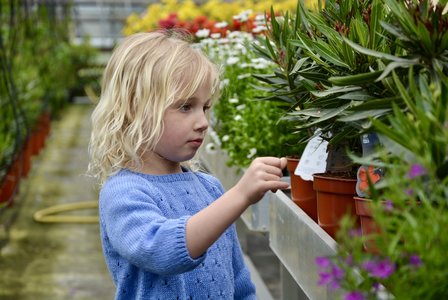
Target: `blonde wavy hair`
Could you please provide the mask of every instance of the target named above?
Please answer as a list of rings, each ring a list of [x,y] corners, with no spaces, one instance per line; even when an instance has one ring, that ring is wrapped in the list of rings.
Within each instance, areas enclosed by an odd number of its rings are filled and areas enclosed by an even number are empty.
[[[146,151],[155,149],[163,131],[163,119],[166,109],[177,100],[190,98],[205,81],[211,82],[213,99],[216,99],[219,88],[219,69],[202,52],[180,35],[166,32],[151,32],[149,33],[137,33],[126,38],[119,46],[115,48],[103,74],[100,99],[92,114],[92,131],[89,146],[90,161],[88,173],[95,178],[102,184],[109,176],[114,174],[123,168],[142,165],[141,155]]]

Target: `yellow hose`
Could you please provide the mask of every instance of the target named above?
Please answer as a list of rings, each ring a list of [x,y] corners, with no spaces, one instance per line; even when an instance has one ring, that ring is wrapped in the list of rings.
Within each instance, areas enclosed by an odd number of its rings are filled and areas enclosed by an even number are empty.
[[[84,209],[98,209],[98,201],[83,201],[81,202],[69,203],[52,206],[38,211],[34,213],[33,217],[36,222],[45,223],[98,223],[100,217],[96,216],[91,216],[69,215],[52,215],[54,214],[69,211]]]

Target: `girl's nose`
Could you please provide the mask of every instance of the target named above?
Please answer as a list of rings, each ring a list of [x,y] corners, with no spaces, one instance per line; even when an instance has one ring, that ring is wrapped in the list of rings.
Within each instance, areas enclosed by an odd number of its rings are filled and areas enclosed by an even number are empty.
[[[207,117],[205,113],[201,113],[196,122],[195,126],[195,130],[202,131],[206,130],[208,127],[208,121]]]

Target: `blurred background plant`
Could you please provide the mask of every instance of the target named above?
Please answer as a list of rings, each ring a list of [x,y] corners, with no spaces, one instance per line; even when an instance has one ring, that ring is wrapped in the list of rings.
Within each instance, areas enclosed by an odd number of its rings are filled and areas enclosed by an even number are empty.
[[[283,156],[292,151],[294,151],[284,147],[292,137],[287,130],[287,124],[277,124],[283,112],[273,103],[260,101],[255,98],[268,94],[254,87],[255,81],[253,74],[260,74],[271,72],[272,64],[262,58],[257,57],[250,49],[250,45],[257,42],[250,33],[235,31],[228,34],[227,38],[212,38],[202,39],[200,43],[207,53],[214,61],[222,66],[221,96],[213,107],[211,128],[215,133],[215,145],[208,145],[208,147],[221,147],[229,156],[228,165],[246,168],[256,156]]]
[[[56,6],[51,3],[36,3],[36,5],[16,0],[0,1],[0,58],[1,62],[0,73],[1,78],[0,101],[1,109],[0,130],[0,185],[4,179],[6,173],[13,162],[21,152],[23,147],[31,132],[37,129],[39,117],[44,113],[48,113],[53,117],[57,117],[62,108],[70,101],[70,91],[74,89],[79,82],[78,70],[93,64],[97,51],[90,45],[88,39],[78,45],[71,44],[69,37],[70,12],[68,3],[62,6],[57,17]]]
[[[222,29],[233,31],[242,31],[251,32],[256,27],[255,18],[257,14],[264,14],[265,11],[269,11],[269,7],[273,5],[280,11],[286,11],[295,8],[296,0],[261,1],[249,0],[226,1],[218,0],[211,0],[198,3],[191,0],[165,0],[158,3],[150,4],[145,12],[141,15],[131,14],[128,18],[123,31],[126,36],[136,32],[141,32],[154,30],[160,28],[185,28],[194,34],[201,29],[210,29],[213,33],[217,32],[226,33]],[[307,1],[311,7],[315,1]],[[222,27],[215,27],[218,22]]]

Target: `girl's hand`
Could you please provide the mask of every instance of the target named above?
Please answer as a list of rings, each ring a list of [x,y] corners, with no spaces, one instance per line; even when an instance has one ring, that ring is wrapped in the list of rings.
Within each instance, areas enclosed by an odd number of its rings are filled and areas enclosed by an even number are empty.
[[[281,181],[282,171],[286,166],[286,158],[268,157],[261,157],[255,159],[251,164],[235,187],[244,198],[248,205],[254,204],[260,200],[266,192],[270,190],[275,191],[278,189],[285,189],[289,187],[289,183]]]

